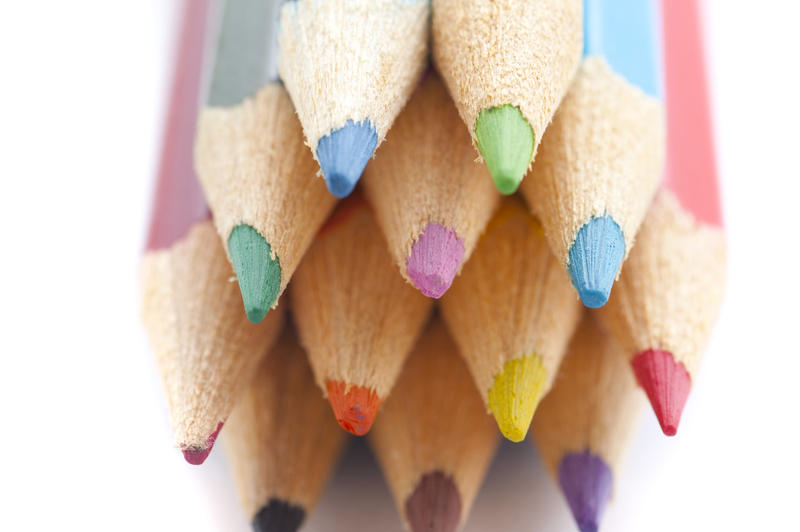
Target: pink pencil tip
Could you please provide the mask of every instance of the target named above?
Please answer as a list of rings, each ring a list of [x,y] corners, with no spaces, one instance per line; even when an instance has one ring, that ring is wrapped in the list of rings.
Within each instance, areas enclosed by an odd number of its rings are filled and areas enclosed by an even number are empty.
[[[429,223],[413,246],[406,265],[408,275],[416,287],[427,297],[440,298],[449,288],[456,274],[464,256],[464,246],[462,241],[454,231],[446,228],[437,223]]]
[[[220,422],[215,430],[207,439],[204,447],[188,446],[181,449],[182,454],[187,462],[192,465],[201,465],[209,455],[214,445],[216,439],[222,427],[224,422]]]

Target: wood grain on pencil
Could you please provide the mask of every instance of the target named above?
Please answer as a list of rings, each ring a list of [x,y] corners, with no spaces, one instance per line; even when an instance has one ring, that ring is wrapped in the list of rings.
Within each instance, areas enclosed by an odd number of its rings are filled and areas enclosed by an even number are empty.
[[[507,194],[515,191],[534,158],[539,143],[579,63],[582,43],[581,0],[540,0],[531,2],[516,0],[433,0],[433,58],[477,147],[486,163],[498,189]]]
[[[604,510],[619,477],[620,464],[637,423],[644,398],[626,364],[626,357],[614,338],[599,326],[590,314],[586,313],[568,348],[552,390],[542,402],[534,419],[532,433],[541,456],[551,475],[559,484],[580,530],[597,530]]]
[[[525,437],[538,402],[549,390],[569,339],[579,320],[581,308],[560,263],[555,259],[547,245],[541,226],[515,198],[504,200],[477,246],[472,258],[442,301],[443,316],[465,359],[487,408],[492,412],[503,435],[516,443]]]
[[[280,52],[280,72],[295,105],[304,131],[307,143],[320,166],[331,193],[338,197],[345,197],[351,192],[373,152],[385,137],[394,120],[408,99],[426,64],[429,35],[430,2],[423,0],[374,0],[367,2],[352,0],[330,0],[324,1],[298,0],[284,4],[281,15]]]
[[[370,441],[389,485],[399,512],[412,531],[454,532],[463,524],[489,465],[498,440],[494,423],[486,413],[481,399],[452,339],[439,318],[434,318],[413,350],[391,396],[387,401],[370,435]]]
[[[341,204],[315,240],[297,271],[290,295],[302,344],[306,349],[318,384],[326,393],[339,423],[345,429],[357,435],[364,435],[371,426],[380,403],[387,397],[418,334],[429,313],[431,302],[403,280],[396,270],[371,209],[360,195],[356,193]]]
[[[403,276],[428,297],[440,298],[470,256],[480,235],[498,203],[499,195],[491,183],[485,166],[477,162],[468,134],[464,129],[454,105],[438,75],[431,73],[422,82],[397,120],[377,158],[366,168],[364,180],[365,192],[375,210],[377,219],[389,243],[389,249]]]
[[[299,344],[293,326],[287,325],[276,344],[261,364],[250,384],[231,414],[223,440],[244,510],[256,531],[292,532],[298,529],[319,498],[344,444],[345,436],[330,416],[328,407],[315,383],[305,354]]]
[[[231,280],[233,274],[212,224],[208,221],[195,226],[186,237],[167,249],[147,254],[142,260],[142,314],[163,382],[177,443],[190,463],[202,463],[210,450],[217,433],[259,362],[277,335],[283,319],[282,312],[277,312],[259,325],[251,324],[242,311],[237,286]]]

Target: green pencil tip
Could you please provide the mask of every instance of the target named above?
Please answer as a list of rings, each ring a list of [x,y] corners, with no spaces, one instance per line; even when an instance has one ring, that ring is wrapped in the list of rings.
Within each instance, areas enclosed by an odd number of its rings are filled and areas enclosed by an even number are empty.
[[[515,192],[528,169],[534,146],[534,131],[517,107],[507,104],[481,111],[476,121],[475,130],[478,146],[498,190],[507,195]]]
[[[258,323],[262,321],[277,297],[280,288],[281,274],[281,268],[277,257],[272,258],[272,251],[270,245],[255,229],[248,225],[238,225],[231,232],[228,239],[228,248],[238,281],[245,309],[249,320],[254,323]]]

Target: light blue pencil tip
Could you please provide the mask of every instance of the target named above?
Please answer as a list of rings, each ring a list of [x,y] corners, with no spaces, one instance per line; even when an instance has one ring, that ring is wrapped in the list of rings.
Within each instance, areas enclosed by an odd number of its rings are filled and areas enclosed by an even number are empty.
[[[580,229],[569,251],[569,264],[568,269],[573,283],[584,305],[590,308],[601,308],[608,300],[612,286],[625,254],[625,239],[619,226],[609,215],[598,218],[593,218]]]
[[[319,162],[327,185],[330,192],[337,197],[342,198],[347,196],[352,192],[377,144],[377,131],[369,121],[364,121],[356,123],[349,119],[343,127],[330,133],[319,140],[317,147],[317,158]]]

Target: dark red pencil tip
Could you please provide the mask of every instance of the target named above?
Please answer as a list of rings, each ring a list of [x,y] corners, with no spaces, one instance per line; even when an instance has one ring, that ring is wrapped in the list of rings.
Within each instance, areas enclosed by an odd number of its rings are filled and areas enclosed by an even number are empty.
[[[209,455],[214,445],[216,439],[222,427],[224,422],[220,422],[214,432],[209,435],[205,443],[205,447],[189,446],[180,448],[185,459],[189,464],[196,465],[201,465]]]
[[[674,436],[677,432],[680,420],[691,386],[691,377],[683,364],[676,361],[671,352],[657,349],[651,349],[640,353],[633,358],[632,364],[638,383],[645,391],[665,435]]]
[[[339,425],[345,430],[357,436],[361,436],[367,433],[372,425],[381,402],[381,398],[373,391],[363,386],[350,386],[341,381],[328,381],[327,386],[328,399],[331,405]]]
[[[405,507],[406,516],[412,532],[456,532],[461,519],[461,501],[459,492],[452,478],[440,471],[434,471],[423,476],[412,493],[406,500]]]

